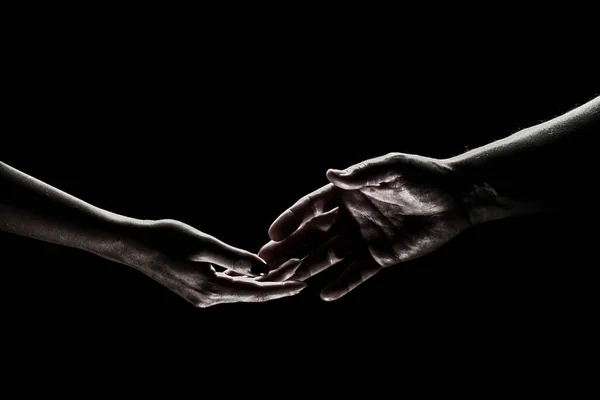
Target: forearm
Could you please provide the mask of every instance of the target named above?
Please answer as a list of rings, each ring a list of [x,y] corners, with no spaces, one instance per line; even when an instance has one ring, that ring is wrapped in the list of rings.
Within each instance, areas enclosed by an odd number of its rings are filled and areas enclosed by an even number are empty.
[[[137,220],[103,210],[85,202],[0,162],[0,230],[6,232],[87,251],[117,261],[124,245],[123,234],[127,227],[136,224]]]
[[[475,223],[545,210],[563,209],[567,210],[577,206],[594,192],[592,173],[595,160],[594,142],[600,130],[600,96],[563,115],[548,121],[520,131],[508,137],[446,160],[449,165],[461,174],[488,183],[495,193],[495,197],[492,203],[475,206],[470,210]]]

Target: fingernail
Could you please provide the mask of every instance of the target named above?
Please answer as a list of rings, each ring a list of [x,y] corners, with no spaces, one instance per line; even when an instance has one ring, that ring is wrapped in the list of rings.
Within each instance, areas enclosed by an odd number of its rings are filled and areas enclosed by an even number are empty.
[[[252,265],[250,272],[255,275],[262,276],[266,275],[270,270],[269,266],[268,265],[264,263],[254,262]]]
[[[344,170],[333,169],[329,169],[330,172],[335,174],[338,175],[344,175],[348,173]]]

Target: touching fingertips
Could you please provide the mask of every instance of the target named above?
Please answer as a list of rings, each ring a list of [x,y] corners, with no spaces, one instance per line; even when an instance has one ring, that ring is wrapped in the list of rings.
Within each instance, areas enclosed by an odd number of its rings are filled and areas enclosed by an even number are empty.
[[[270,270],[270,268],[266,263],[257,261],[253,261],[250,271],[253,275],[262,276],[264,276],[268,274]]]
[[[276,248],[277,246],[277,242],[271,241],[270,241],[261,248],[258,252],[258,256],[262,259],[268,262],[273,259],[274,247]]]

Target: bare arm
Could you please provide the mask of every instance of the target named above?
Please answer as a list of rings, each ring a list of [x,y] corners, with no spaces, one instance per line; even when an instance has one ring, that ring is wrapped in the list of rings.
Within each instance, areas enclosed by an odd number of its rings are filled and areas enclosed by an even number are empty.
[[[27,237],[87,251],[108,258],[114,259],[115,255],[122,254],[123,238],[120,231],[128,226],[132,226],[142,221],[109,212],[94,206],[0,162],[0,230]]]
[[[0,230],[30,238],[83,250],[137,269],[198,307],[206,307],[222,303],[267,301],[299,293],[307,285],[297,282],[264,282],[233,277],[217,272],[213,265],[245,275],[265,275],[270,268],[257,255],[229,245],[184,223],[170,219],[154,220],[143,220],[126,217],[98,208],[0,162]]]
[[[487,183],[497,194],[493,203],[471,207],[470,213],[474,224],[496,219],[545,210],[570,209],[584,203],[595,191],[593,175],[596,158],[594,144],[600,129],[600,96],[565,114],[543,123],[522,130],[510,136],[452,158],[445,160],[456,171]]]
[[[301,265],[293,265],[292,279],[305,280],[335,265],[345,264],[345,271],[322,290],[321,297],[329,301],[342,297],[385,268],[419,258],[436,250],[473,225],[497,219],[545,210],[575,210],[583,204],[594,202],[596,150],[593,145],[599,131],[600,113],[599,97],[557,118],[520,131],[511,136],[457,156],[442,160],[408,153],[391,153],[364,161],[341,170],[331,169],[327,171],[328,184],[312,192],[294,204],[274,221],[269,230],[270,240],[258,253],[278,271],[287,268],[281,262],[292,257],[302,257]]]

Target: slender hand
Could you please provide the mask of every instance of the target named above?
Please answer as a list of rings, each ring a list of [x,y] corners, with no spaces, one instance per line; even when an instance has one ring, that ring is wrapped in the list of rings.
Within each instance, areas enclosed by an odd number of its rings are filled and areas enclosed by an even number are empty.
[[[258,254],[275,269],[262,280],[294,279],[304,280],[334,265],[347,264],[343,274],[322,290],[321,296],[325,301],[338,299],[384,268],[423,256],[435,250],[472,225],[493,220],[547,210],[570,210],[589,197],[594,160],[591,154],[593,132],[597,134],[600,117],[600,98],[596,98],[566,114],[547,122],[524,130],[504,139],[449,159],[435,159],[411,154],[395,153],[365,161],[343,171],[329,170],[326,175],[330,183],[306,196],[278,217],[269,230],[270,240]],[[302,262],[284,262],[298,257]]]
[[[133,267],[155,280],[198,307],[206,307],[221,303],[266,301],[296,294],[306,286],[303,282],[261,282],[244,276],[234,277],[216,271],[211,264],[249,276],[260,276],[269,272],[269,267],[256,255],[231,246],[184,223],[169,219],[153,221],[134,219],[102,210],[23,173],[5,164],[0,162],[0,230],[35,239],[83,250],[113,261]]]

